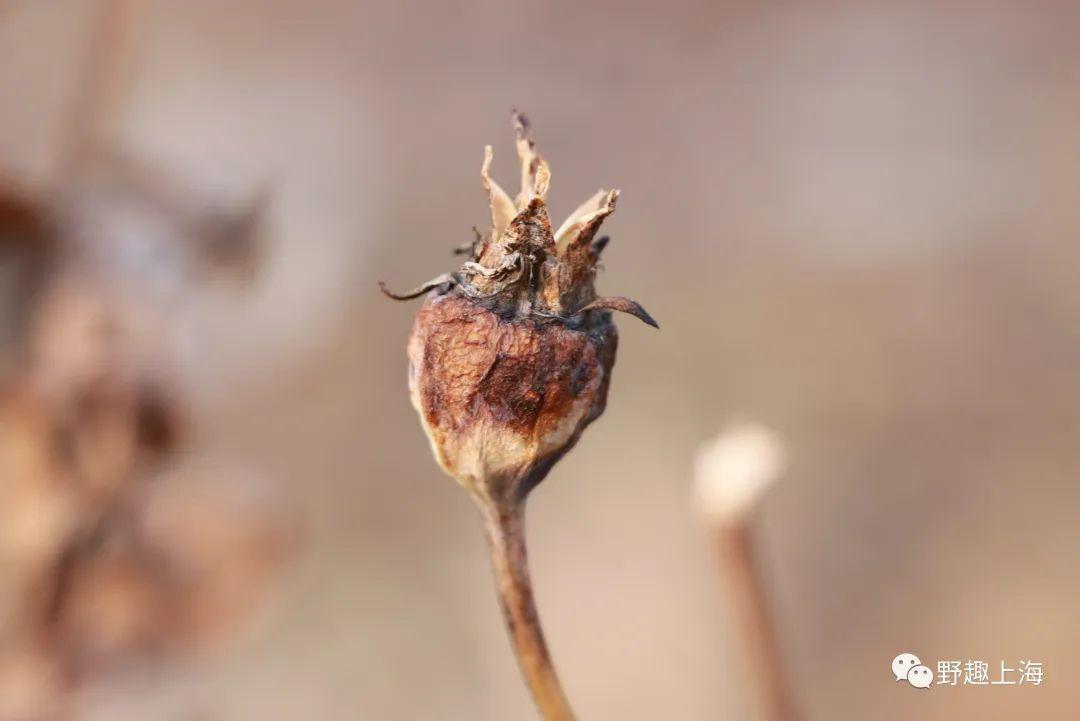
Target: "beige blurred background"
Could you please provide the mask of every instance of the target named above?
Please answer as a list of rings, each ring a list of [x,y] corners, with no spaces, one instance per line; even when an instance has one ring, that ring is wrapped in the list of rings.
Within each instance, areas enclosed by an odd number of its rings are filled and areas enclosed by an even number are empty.
[[[405,289],[456,265],[449,251],[486,220],[478,173],[484,143],[495,145],[495,175],[508,186],[515,177],[509,108],[526,109],[553,174],[552,215],[561,216],[601,185],[623,190],[599,288],[639,299],[662,324],[659,332],[625,319],[608,410],[533,497],[529,533],[539,602],[557,664],[582,719],[746,719],[757,713],[709,543],[690,503],[693,450],[732,417],[771,424],[788,440],[793,466],[762,507],[757,528],[793,680],[809,719],[1073,719],[1080,709],[1080,244],[1080,53],[1077,11],[1065,3],[491,3],[143,1],[137,20],[136,75],[114,133],[117,145],[205,192],[233,198],[272,188],[267,257],[250,289],[198,298],[207,334],[190,366],[201,453],[245,456],[283,481],[305,527],[303,550],[277,582],[278,593],[239,642],[152,674],[128,676],[84,692],[85,719],[502,721],[535,717],[498,617],[481,531],[469,498],[436,468],[406,395],[404,345],[414,307],[380,297],[377,279]],[[10,0],[0,5],[0,173],[32,188],[51,188],[96,1]],[[1042,661],[1047,679],[1041,686],[913,689],[893,682],[888,663],[901,650],[932,660]]]

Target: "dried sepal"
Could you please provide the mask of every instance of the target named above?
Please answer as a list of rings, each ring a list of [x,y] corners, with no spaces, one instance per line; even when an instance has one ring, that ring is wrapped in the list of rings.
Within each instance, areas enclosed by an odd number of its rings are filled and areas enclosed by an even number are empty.
[[[482,299],[497,312],[504,315],[530,316],[534,310],[547,311],[548,307],[543,298],[538,298],[536,279],[540,276],[540,268],[548,257],[554,257],[554,247],[546,204],[541,197],[534,197],[514,218],[498,242],[486,245],[475,264],[466,264],[462,269],[465,293],[473,297]],[[505,281],[511,270],[515,270],[512,282]],[[481,272],[479,266],[493,272]]]
[[[515,202],[518,210],[522,210],[536,197],[546,199],[550,181],[550,170],[548,164],[535,150],[535,142],[531,136],[531,127],[527,117],[522,113],[515,111],[513,117],[516,139],[516,145],[521,171],[521,187]]]
[[[605,218],[614,212],[618,194],[617,189],[606,192],[593,209],[589,209],[585,214],[564,224],[565,230],[561,241],[556,239],[557,252],[559,257],[558,294],[559,311],[571,314],[596,298],[595,281],[597,256],[592,251],[592,241]],[[582,208],[591,208],[595,204],[591,201]]]
[[[441,289],[441,292],[446,292],[452,286],[457,283],[457,278],[455,274],[451,273],[445,273],[431,280],[412,290],[402,293],[395,293],[389,290],[384,282],[379,281],[379,286],[384,295],[392,299],[401,301],[414,299],[431,291],[437,289]]]
[[[605,297],[591,302],[580,309],[578,314],[583,314],[589,311],[604,310],[614,310],[630,314],[638,318],[648,325],[658,329],[659,325],[641,305],[631,299],[623,297]]]
[[[484,241],[484,236],[475,225],[471,228],[475,236],[473,241],[454,247],[451,252],[455,255],[465,255],[472,259],[476,259],[478,250]]]
[[[576,236],[581,229],[583,219],[590,217],[606,205],[611,205],[611,210],[604,214],[605,218],[614,208],[614,199],[609,201],[609,197],[613,191],[601,189],[572,212],[555,233],[556,246],[561,250],[567,246],[572,238]],[[616,197],[619,191],[614,191]]]
[[[514,202],[506,192],[491,178],[489,173],[493,160],[493,151],[490,145],[484,148],[484,158],[481,170],[482,186],[488,195],[491,220],[491,231],[489,237],[489,243],[494,243],[499,240],[517,213]]]

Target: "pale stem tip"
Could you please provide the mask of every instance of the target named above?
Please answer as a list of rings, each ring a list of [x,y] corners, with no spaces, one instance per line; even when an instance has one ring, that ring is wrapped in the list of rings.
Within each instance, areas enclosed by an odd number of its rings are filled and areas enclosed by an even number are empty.
[[[702,514],[714,522],[728,523],[741,519],[753,509],[764,494],[785,472],[787,465],[787,454],[784,444],[776,433],[763,425],[750,423],[731,424],[699,449],[695,463],[695,502]]]

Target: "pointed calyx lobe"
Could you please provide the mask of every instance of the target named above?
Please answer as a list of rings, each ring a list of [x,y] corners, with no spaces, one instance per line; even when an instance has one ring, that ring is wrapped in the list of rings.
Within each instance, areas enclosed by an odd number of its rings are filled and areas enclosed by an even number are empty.
[[[596,268],[607,238],[596,238],[604,219],[614,211],[620,191],[602,189],[572,212],[557,230],[553,230],[546,201],[551,175],[547,162],[536,152],[527,117],[514,113],[516,144],[521,173],[521,189],[514,199],[490,176],[494,151],[486,146],[481,171],[482,186],[488,196],[491,223],[487,232],[476,236],[469,258],[456,273],[444,274],[407,293],[395,294],[383,288],[389,297],[404,300],[435,290],[446,293],[454,289],[504,318],[531,319],[540,322],[560,322],[577,328],[601,322],[609,310],[627,311],[653,326],[655,322],[636,302],[620,297],[598,299],[595,289]]]
[[[638,303],[622,297],[598,298],[594,287],[597,264],[607,239],[596,237],[602,221],[614,211],[618,190],[601,190],[575,210],[568,219],[553,231],[546,200],[550,179],[549,166],[536,151],[526,117],[515,112],[514,119],[522,188],[514,199],[491,178],[492,150],[486,147],[480,176],[489,201],[491,226],[486,233],[478,233],[467,260],[457,272],[442,275],[406,294],[385,293],[398,300],[429,294],[416,319],[409,345],[411,394],[442,468],[473,492],[494,502],[519,500],[576,441],[587,424],[603,413],[617,341],[611,310],[630,313],[653,326],[657,325]]]

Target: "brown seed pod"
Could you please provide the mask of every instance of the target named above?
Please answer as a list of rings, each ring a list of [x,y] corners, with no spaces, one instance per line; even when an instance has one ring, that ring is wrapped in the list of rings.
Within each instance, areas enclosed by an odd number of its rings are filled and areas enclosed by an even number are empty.
[[[515,202],[489,175],[493,152],[487,146],[480,176],[489,197],[492,224],[486,236],[478,233],[468,259],[456,273],[443,275],[406,294],[384,293],[401,301],[428,294],[415,322],[409,344],[411,394],[441,467],[473,493],[496,498],[523,497],[577,440],[586,425],[603,413],[618,338],[610,310],[627,312],[655,327],[656,323],[638,303],[622,297],[597,298],[594,285],[598,260],[607,239],[594,240],[601,223],[614,210],[618,190],[599,190],[553,233],[545,201],[551,174],[546,163],[536,152],[525,116],[515,112],[514,117],[523,186]]]
[[[615,208],[618,190],[600,190],[553,232],[545,202],[551,175],[547,164],[536,152],[524,114],[513,114],[523,187],[514,200],[489,176],[493,154],[487,146],[480,175],[490,203],[491,228],[465,250],[470,256],[457,272],[442,275],[406,294],[384,293],[400,301],[428,294],[416,318],[408,344],[410,393],[440,466],[474,495],[485,520],[506,621],[524,674],[544,719],[574,718],[555,676],[538,621],[528,577],[523,534],[524,499],[577,440],[587,425],[604,413],[618,336],[610,315],[613,310],[627,312],[656,328],[656,323],[638,303],[623,297],[598,298],[594,286],[599,257],[608,239],[595,237],[602,222]]]
[[[432,297],[418,313],[409,345],[411,393],[441,467],[472,492],[496,502],[524,496],[540,480],[553,463],[574,444],[586,425],[603,413],[617,342],[615,327],[607,320],[589,329],[571,329],[560,323],[538,323],[525,319],[505,319],[458,292]]]

